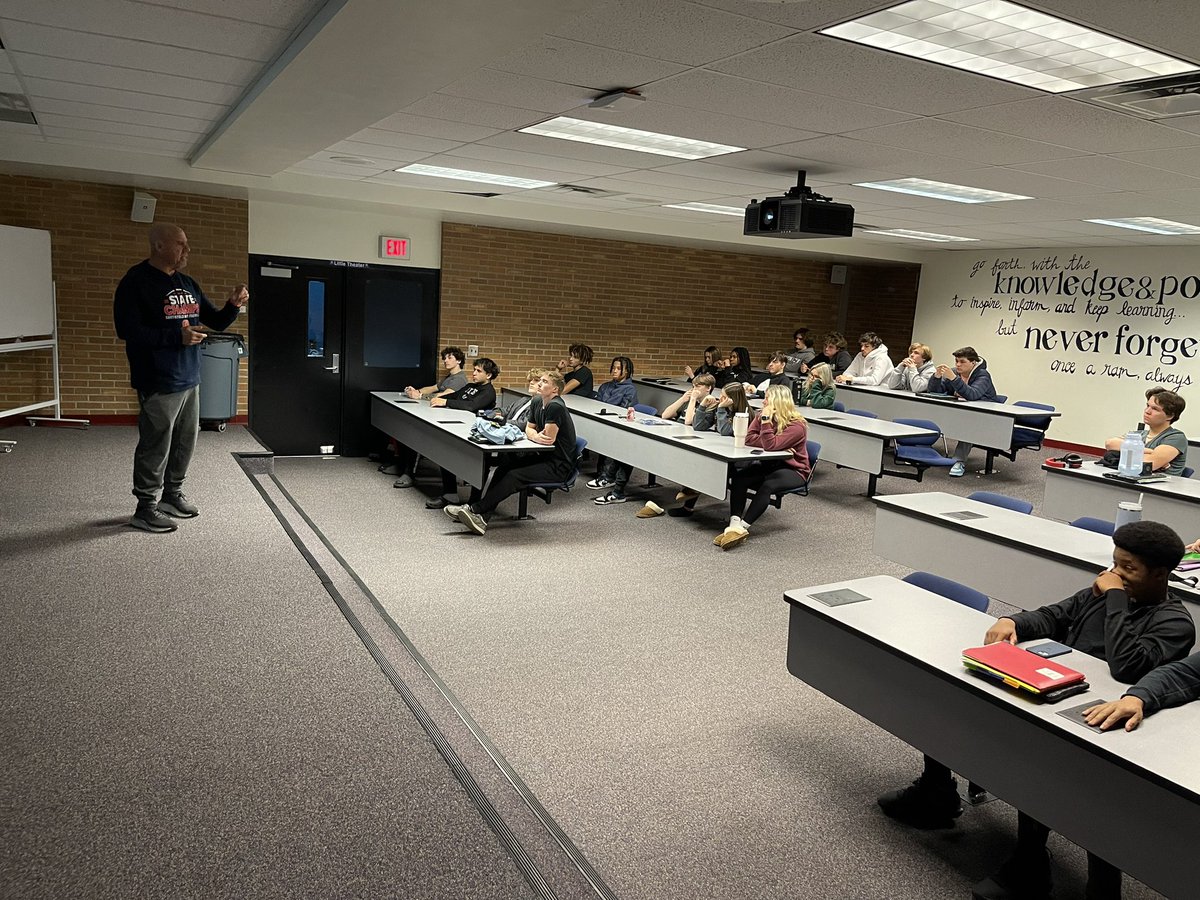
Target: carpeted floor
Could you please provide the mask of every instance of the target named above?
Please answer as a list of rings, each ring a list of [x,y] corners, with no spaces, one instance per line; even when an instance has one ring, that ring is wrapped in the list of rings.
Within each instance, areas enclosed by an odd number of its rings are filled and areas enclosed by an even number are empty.
[[[204,510],[172,536],[147,535],[127,528],[133,429],[13,429],[0,433],[20,441],[14,454],[0,455],[0,543],[6,596],[0,607],[0,728],[5,764],[0,774],[0,897],[527,897],[532,891],[230,453],[258,449],[242,429],[204,434],[187,492]],[[906,572],[871,553],[873,508],[861,474],[822,467],[810,498],[790,498],[759,520],[747,545],[725,554],[710,544],[725,509],[707,500],[691,520],[634,518],[640,502],[597,508],[585,488],[530,507],[538,521],[497,520],[482,539],[422,505],[437,479],[400,491],[364,459],[276,460],[278,479],[391,615],[608,884],[623,898],[921,898],[959,898],[1008,851],[1016,814],[1000,801],[966,811],[957,829],[917,833],[880,816],[873,797],[916,776],[917,753],[791,677],[785,669],[785,589],[858,575]],[[990,489],[1040,502],[1039,458],[1029,453],[990,478],[883,480],[882,492]],[[1083,853],[1055,836],[1060,899],[1082,898]],[[668,506],[675,485],[643,493]],[[1159,896],[1129,883],[1126,898]]]

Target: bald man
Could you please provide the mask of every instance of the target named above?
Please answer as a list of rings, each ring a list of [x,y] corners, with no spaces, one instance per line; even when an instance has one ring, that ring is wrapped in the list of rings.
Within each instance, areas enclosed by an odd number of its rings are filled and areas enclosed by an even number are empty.
[[[173,532],[177,527],[173,519],[197,516],[200,510],[183,495],[183,485],[196,441],[199,424],[200,345],[205,336],[197,327],[202,324],[220,332],[233,322],[249,297],[245,284],[235,285],[221,310],[206,297],[197,282],[183,273],[190,250],[185,232],[179,226],[158,222],[149,231],[149,257],[128,270],[115,291],[114,316],[117,336],[125,342],[132,385],[139,400],[139,440],[134,455],[133,492],[138,504],[130,525],[154,533]]]

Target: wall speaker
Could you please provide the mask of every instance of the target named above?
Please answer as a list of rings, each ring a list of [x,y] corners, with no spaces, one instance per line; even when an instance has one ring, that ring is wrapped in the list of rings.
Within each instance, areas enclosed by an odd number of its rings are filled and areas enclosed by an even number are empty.
[[[847,265],[832,265],[830,272],[830,283],[837,285],[845,284],[847,276]]]
[[[134,191],[131,215],[131,221],[142,223],[153,223],[157,199],[153,195],[138,191]]]

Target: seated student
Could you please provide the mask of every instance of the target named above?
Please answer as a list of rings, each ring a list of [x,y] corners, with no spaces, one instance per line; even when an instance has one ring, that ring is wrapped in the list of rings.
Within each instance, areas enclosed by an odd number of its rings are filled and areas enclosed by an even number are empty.
[[[556,370],[542,375],[539,384],[539,401],[533,404],[531,416],[526,428],[526,437],[530,442],[554,447],[553,452],[523,454],[497,468],[491,482],[479,500],[463,505],[449,504],[444,509],[445,514],[480,535],[484,535],[489,521],[498,505],[505,499],[530,484],[565,480],[575,468],[577,462],[575,429],[568,410],[560,396],[564,386],[563,378]]]
[[[744,384],[751,384],[753,377],[750,364],[750,355],[748,349],[744,347],[734,347],[730,353],[729,364],[730,380],[736,380]]]
[[[1103,703],[1085,710],[1084,715],[1088,724],[1108,731],[1125,721],[1125,731],[1134,731],[1144,718],[1161,709],[1185,704],[1200,698],[1200,653],[1195,653],[1185,658],[1154,669],[1135,683],[1119,700]]]
[[[599,505],[621,503],[626,501],[625,489],[633,471],[633,465],[608,458],[600,466],[595,477],[586,484],[589,488],[606,490],[593,501]],[[636,387],[632,384],[633,362],[627,357],[613,357],[611,368],[612,380],[601,385],[595,399],[626,409],[637,403]]]
[[[808,374],[799,391],[798,405],[802,407],[809,407],[817,409],[832,409],[835,401],[836,391],[830,366],[825,363],[820,363],[809,368]]]
[[[496,391],[490,382],[499,375],[499,368],[492,359],[484,357],[477,359],[473,367],[471,380],[455,391],[443,396],[439,395],[430,400],[430,405],[438,407],[448,406],[457,409],[469,409],[476,412],[496,407]],[[414,485],[413,475],[417,453],[401,443],[397,448],[397,461],[394,465],[401,475],[392,485],[396,488],[408,488]],[[443,469],[443,485],[447,484],[447,474]],[[453,404],[447,402],[453,399]]]
[[[745,445],[771,451],[789,450],[788,458],[760,460],[737,468],[730,481],[730,524],[713,542],[725,551],[747,540],[750,528],[767,508],[773,493],[800,487],[806,480],[811,470],[807,452],[807,423],[795,405],[790,388],[775,384],[767,389],[762,410],[751,416]],[[746,510],[747,494],[752,488],[756,494]]]
[[[801,368],[811,362],[816,355],[812,340],[808,335],[808,328],[799,328],[794,333],[794,348],[787,356],[784,372],[795,381],[799,380],[801,373]]]
[[[721,388],[730,383],[737,380],[736,375],[730,367],[731,353],[727,351],[722,351],[718,350],[714,355],[714,364],[717,370],[714,374],[716,381],[716,387]]]
[[[770,385],[783,385],[791,389],[793,385],[793,380],[783,372],[788,358],[780,351],[771,355],[766,364],[768,377],[756,385],[747,386],[747,393],[753,396],[762,396]]]
[[[936,367],[934,375],[929,379],[928,390],[955,395],[965,400],[995,401],[997,395],[985,362],[972,347],[967,346],[953,352],[954,370],[943,364]],[[962,477],[965,473],[965,462],[974,445],[960,440],[956,445],[954,456],[956,460],[949,472],[950,477]]]
[[[705,374],[697,374],[693,380],[691,387],[659,413],[662,418],[670,420],[678,420],[682,417],[683,424],[692,425],[697,411],[702,408],[702,404],[711,397],[711,405],[715,406],[717,401],[714,391],[716,380],[714,376]]]
[[[594,398],[593,374],[588,365],[592,360],[594,355],[591,347],[581,343],[571,344],[568,350],[568,357],[558,363],[558,370],[564,379],[566,386],[562,393],[567,394],[574,393],[580,396],[590,398]]]
[[[725,437],[733,437],[733,419],[738,412],[751,412],[744,389],[740,382],[731,382],[722,390],[719,398],[710,394],[697,399],[693,397],[688,401],[684,424],[691,424],[695,431],[715,431]],[[680,505],[667,510],[668,515],[675,517],[687,517],[692,515],[699,497],[699,492],[684,486],[676,495],[675,501],[683,501]]]
[[[853,361],[851,355],[846,349],[847,345],[845,337],[840,332],[830,332],[823,337],[822,342],[823,350],[808,363],[801,366],[801,373],[806,374],[809,369],[818,364],[825,363],[829,365],[835,378],[847,370]]]
[[[873,332],[866,332],[859,337],[860,354],[855,356],[845,372],[834,377],[840,383],[872,386],[882,384],[892,369],[892,365],[888,353],[888,349],[879,336]]]
[[[1183,543],[1175,532],[1160,523],[1142,521],[1124,525],[1114,533],[1113,568],[1102,572],[1089,587],[1058,603],[997,619],[985,635],[984,643],[1050,638],[1107,661],[1112,677],[1128,683],[1135,682],[1158,665],[1184,657],[1195,640],[1195,626],[1180,597],[1170,591],[1167,578],[1184,554]],[[1051,886],[1050,861],[1045,845],[1050,829],[1020,812],[1016,853],[994,875],[973,887],[974,898],[1049,898]],[[882,795],[877,802],[886,815],[921,829],[951,827],[962,811],[954,777],[947,767],[926,756],[924,772],[911,786]],[[1100,859],[1089,854],[1089,898],[1119,897],[1121,873]]]
[[[466,356],[459,347],[450,346],[445,348],[441,352],[441,358],[447,374],[437,384],[418,389],[412,386],[405,387],[403,392],[412,399],[418,399],[428,396],[442,396],[453,392],[467,385],[469,379],[463,369]]]
[[[537,394],[538,385],[540,378],[547,370],[543,368],[533,368],[527,371],[527,388],[529,396],[518,396],[504,410],[496,409],[489,418],[495,421],[513,425],[523,431],[529,417],[531,405]]]
[[[910,344],[908,355],[888,374],[883,383],[886,387],[918,393],[928,390],[929,382],[937,367],[932,362],[932,351],[928,346],[920,343]]]
[[[430,402],[431,407],[443,407],[451,409],[471,411],[478,414],[496,406],[496,393],[492,381],[501,373],[494,360],[484,357],[476,360],[473,367],[471,382],[463,388],[447,396],[433,398]],[[442,467],[441,474],[443,493],[426,501],[426,509],[439,509],[458,499],[456,476]],[[407,487],[412,485],[411,476],[405,484],[402,478],[394,483],[394,487]]]
[[[1188,441],[1184,432],[1174,427],[1174,422],[1180,417],[1186,406],[1185,400],[1178,394],[1161,387],[1148,389],[1142,419],[1146,427],[1144,461],[1151,463],[1152,471],[1172,475],[1181,475],[1186,464]],[[1105,442],[1106,449],[1119,451],[1124,437],[1112,437]]]
[[[716,363],[716,357],[720,351],[715,345],[709,345],[704,352],[704,363],[699,367],[685,366],[684,371],[689,381],[693,381],[696,375],[702,374],[715,375],[718,371]]]

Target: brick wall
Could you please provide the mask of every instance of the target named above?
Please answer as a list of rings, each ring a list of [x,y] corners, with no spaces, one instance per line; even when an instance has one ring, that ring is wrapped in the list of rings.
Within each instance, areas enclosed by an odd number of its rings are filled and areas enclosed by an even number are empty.
[[[64,416],[104,418],[136,416],[136,398],[128,383],[128,368],[122,343],[115,336],[112,318],[112,299],[115,286],[129,267],[147,256],[147,225],[129,221],[133,189],[128,187],[0,174],[0,224],[48,230],[52,241],[53,275],[57,291],[61,388]],[[187,271],[219,306],[232,284],[247,280],[248,236],[246,201],[154,190],[157,199],[156,221],[178,223],[187,233],[192,251]],[[53,395],[50,351],[0,354],[0,409],[16,407]],[[244,415],[247,409],[245,377],[240,380],[239,412]],[[37,414],[51,415],[50,409]]]
[[[913,342],[913,327],[920,270],[917,266],[894,266],[851,265],[846,278],[850,301],[847,313],[845,334],[851,353],[857,351],[857,339],[863,332],[874,331],[883,339],[894,362],[906,355],[908,345]]]
[[[481,355],[493,357],[502,367],[501,384],[520,385],[527,368],[557,363],[571,342],[580,341],[594,347],[596,383],[607,380],[607,362],[615,355],[630,355],[639,374],[678,375],[686,364],[699,365],[706,345],[749,347],[755,367],[762,367],[770,351],[791,348],[794,328],[807,325],[817,335],[836,326],[842,286],[830,284],[830,262],[726,252],[446,223],[442,232],[441,344],[479,344]],[[870,321],[870,327],[902,346],[909,342],[916,299],[916,266],[849,267],[850,322]],[[854,324],[852,341],[865,328]]]

